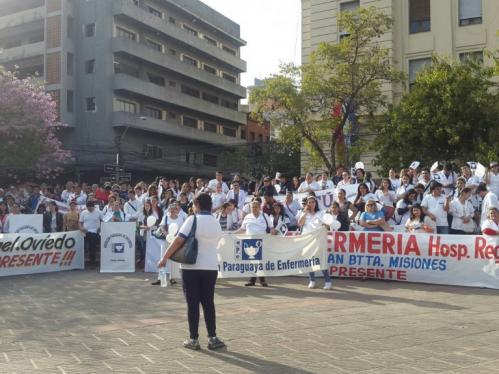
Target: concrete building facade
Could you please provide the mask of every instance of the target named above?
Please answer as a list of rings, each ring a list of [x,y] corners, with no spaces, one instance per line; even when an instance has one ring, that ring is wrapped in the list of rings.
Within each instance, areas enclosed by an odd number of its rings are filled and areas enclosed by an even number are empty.
[[[241,126],[246,124],[246,114],[239,110],[239,99],[246,97],[246,89],[240,85],[240,74],[246,70],[246,62],[240,58],[240,49],[245,43],[240,37],[240,26],[197,0],[0,0],[0,63],[24,76],[36,73],[46,82],[46,88],[57,101],[60,121],[68,126],[60,131],[64,146],[72,151],[76,159],[74,171],[87,177],[102,172],[102,163],[115,163],[117,156],[122,167],[140,175],[213,175],[217,165],[217,155],[221,149],[247,142],[241,135]]]
[[[413,84],[418,71],[426,64],[430,63],[433,53],[459,60],[474,58],[483,60],[486,65],[494,63],[483,54],[485,50],[493,51],[499,49],[499,1],[495,0],[302,0],[302,62],[306,62],[312,52],[321,42],[336,43],[344,36],[338,26],[338,16],[341,11],[373,6],[382,10],[392,18],[394,22],[392,30],[384,35],[379,41],[384,47],[389,49],[391,61],[395,68],[406,73],[409,78],[407,83],[402,85],[386,85],[382,88],[389,100],[396,103],[404,92]],[[367,169],[373,169],[370,163],[373,154],[366,154],[363,160]],[[304,152],[301,164],[306,165],[308,158]]]

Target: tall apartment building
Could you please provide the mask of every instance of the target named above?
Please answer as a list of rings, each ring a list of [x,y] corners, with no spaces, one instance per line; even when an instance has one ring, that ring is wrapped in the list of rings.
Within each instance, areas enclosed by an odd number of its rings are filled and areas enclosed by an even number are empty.
[[[75,171],[88,178],[102,171],[102,163],[115,163],[119,153],[120,164],[138,175],[213,175],[221,149],[246,142],[241,135],[241,125],[246,125],[246,114],[239,111],[239,99],[246,97],[246,89],[240,85],[240,74],[246,70],[246,62],[240,58],[240,49],[245,43],[240,37],[240,26],[197,0],[0,0],[0,63],[24,76],[36,73],[46,82],[46,88],[56,100],[61,122],[69,125],[60,132],[64,146],[72,151],[76,158]]]
[[[312,51],[322,42],[334,43],[339,41],[344,35],[338,27],[338,12],[355,9],[360,6],[365,7],[375,6],[391,16],[394,22],[392,30],[379,39],[383,46],[389,49],[392,62],[397,69],[406,73],[409,79],[406,84],[393,86],[387,84],[382,88],[392,103],[399,100],[404,90],[409,89],[414,82],[418,71],[426,64],[431,62],[432,53],[462,60],[471,57],[483,60],[485,64],[493,63],[484,56],[484,50],[499,50],[499,1],[495,0],[302,0],[302,62],[306,62]],[[370,161],[372,153],[364,157],[368,168],[371,168]],[[307,156],[301,158],[306,162]]]

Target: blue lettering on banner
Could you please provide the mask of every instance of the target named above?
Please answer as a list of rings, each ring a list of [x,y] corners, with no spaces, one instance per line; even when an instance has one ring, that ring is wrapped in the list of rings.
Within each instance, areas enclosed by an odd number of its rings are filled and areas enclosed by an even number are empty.
[[[343,264],[344,262],[344,255],[332,254],[331,252],[328,257],[328,263],[331,264]]]
[[[389,268],[395,268],[423,270],[445,271],[447,268],[447,262],[443,259],[419,258],[397,256],[395,257],[390,257],[389,264]]]

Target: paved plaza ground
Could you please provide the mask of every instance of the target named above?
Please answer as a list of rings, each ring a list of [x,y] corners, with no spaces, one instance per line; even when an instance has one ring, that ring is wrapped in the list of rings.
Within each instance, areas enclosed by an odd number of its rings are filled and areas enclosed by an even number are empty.
[[[206,349],[206,333],[203,324],[201,331],[202,350],[197,353],[180,347],[187,334],[185,305],[179,284],[167,289],[149,285],[152,274],[101,274],[96,271],[75,271],[62,273],[0,278],[0,373],[148,373],[299,373],[402,373],[499,373],[499,291],[493,290],[373,281],[338,280],[331,291],[306,289],[306,279],[290,277],[270,280],[271,288],[244,288],[244,280],[222,280],[217,284],[216,297],[219,336],[230,346],[226,352],[214,353]]]

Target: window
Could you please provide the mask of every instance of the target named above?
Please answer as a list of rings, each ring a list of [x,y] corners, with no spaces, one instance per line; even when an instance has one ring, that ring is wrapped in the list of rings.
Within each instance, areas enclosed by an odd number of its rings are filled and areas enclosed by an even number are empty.
[[[157,17],[162,18],[162,13],[158,10],[150,6],[147,6],[147,8],[150,14],[151,14]]]
[[[176,24],[176,19],[174,17],[170,16],[169,18],[169,22],[173,24]]]
[[[214,39],[206,35],[203,35],[203,38],[206,42],[215,46],[217,46],[217,41]]]
[[[414,86],[418,72],[422,69],[427,65],[431,64],[431,59],[429,58],[421,58],[423,59],[419,59],[411,60],[409,62],[409,87],[410,89]]]
[[[233,128],[223,126],[223,134],[227,136],[234,137],[238,136],[237,135],[237,130]]]
[[[262,134],[258,134],[258,141],[261,143],[263,143],[263,135]]]
[[[200,91],[196,89],[186,86],[182,85],[181,88],[181,92],[188,95],[198,98],[200,97]]]
[[[187,64],[190,65],[197,67],[198,67],[198,62],[197,60],[190,57],[186,55],[182,55],[182,61]]]
[[[149,81],[154,84],[165,87],[165,78],[161,76],[150,73],[147,73]]]
[[[215,133],[217,133],[217,128],[218,128],[217,124],[212,123],[208,122],[204,122],[204,131]]]
[[[164,154],[163,148],[155,145],[148,144],[144,144],[143,146],[143,150],[144,156],[146,159],[162,159]]]
[[[135,32],[130,31],[121,27],[117,26],[116,29],[117,36],[120,37],[129,39],[135,41],[137,40],[137,36]]]
[[[169,48],[168,51],[170,55],[175,56],[176,56],[176,50],[172,48]]]
[[[217,69],[214,68],[208,65],[204,64],[203,65],[203,70],[204,70],[214,75],[217,75]]]
[[[67,90],[66,102],[67,112],[72,113],[74,110],[74,92],[71,90]]]
[[[231,109],[236,110],[238,109],[238,103],[236,102],[225,99],[221,99],[221,106]]]
[[[139,70],[137,67],[121,62],[115,61],[114,64],[114,70],[116,74],[121,73],[137,77],[139,76]]]
[[[477,63],[483,64],[484,58],[483,51],[476,51],[472,52],[468,52],[460,53],[459,56],[461,63],[464,63],[468,61],[479,62]]]
[[[235,50],[224,45],[223,44],[222,48],[224,51],[233,55],[236,56],[236,52]]]
[[[176,119],[177,116],[176,113],[169,111],[167,111],[167,118],[170,119]]]
[[[66,24],[67,30],[67,37],[72,40],[74,35],[73,36],[74,25],[74,21],[73,17],[68,16],[67,19],[67,26]]]
[[[87,37],[94,37],[95,35],[95,23],[90,23],[92,24],[85,24],[84,27],[84,36]]]
[[[340,12],[346,12],[344,11],[355,12],[359,7],[359,0],[354,0],[356,1],[352,1],[341,3],[340,4]],[[349,35],[346,31],[340,30],[339,36],[340,40],[344,38],[349,36]]]
[[[93,60],[86,60],[85,63],[85,74],[92,74],[94,73],[95,65],[95,60],[91,59]]]
[[[121,112],[133,113],[137,113],[137,104],[133,102],[127,100],[121,99],[115,99],[114,106],[114,111]]]
[[[410,33],[413,34],[414,33],[427,32],[431,30],[431,19],[430,4],[430,0],[409,0],[409,23]]]
[[[68,77],[73,75],[74,61],[74,55],[71,53],[67,53],[66,68]]]
[[[157,42],[150,39],[146,39],[146,45],[150,48],[158,51],[161,52],[163,51],[163,47],[162,44]]]
[[[174,81],[169,81],[169,86],[172,87],[176,87],[176,82]]]
[[[220,103],[219,102],[219,98],[215,95],[214,95],[207,93],[203,92],[202,97],[203,100],[216,104]]]
[[[245,140],[246,138],[246,129],[244,128],[242,128],[240,133],[241,139]]]
[[[255,140],[255,132],[250,132],[250,139],[253,143]]]
[[[224,79],[229,81],[233,83],[236,83],[236,77],[232,76],[232,75],[225,72],[222,72],[222,76]]]
[[[87,97],[85,100],[85,105],[86,111],[96,112],[96,108],[95,97]]]
[[[459,0],[459,25],[464,26],[476,24],[482,24],[482,0]]]
[[[204,154],[203,160],[203,164],[207,166],[217,167],[217,156],[215,155],[208,154]]]
[[[145,106],[144,109],[144,114],[147,118],[148,117],[161,120],[162,118],[162,111],[159,109],[153,107]]]
[[[182,24],[182,28],[193,35],[197,37],[198,35],[198,31],[190,27],[185,24]]]
[[[194,118],[185,116],[182,116],[182,125],[188,127],[197,129],[198,127],[198,120]]]

